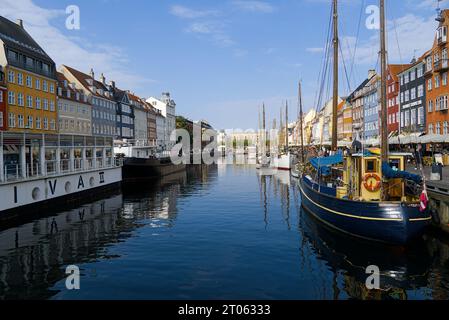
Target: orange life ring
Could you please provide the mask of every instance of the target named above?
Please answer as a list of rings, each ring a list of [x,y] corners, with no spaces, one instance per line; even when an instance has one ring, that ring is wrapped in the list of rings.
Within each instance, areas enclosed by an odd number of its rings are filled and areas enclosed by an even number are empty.
[[[378,174],[370,173],[364,176],[363,181],[365,189],[370,192],[377,192],[381,187],[381,179]],[[369,179],[370,180],[372,179],[376,180],[376,181],[375,185],[371,180],[371,183],[368,183]]]

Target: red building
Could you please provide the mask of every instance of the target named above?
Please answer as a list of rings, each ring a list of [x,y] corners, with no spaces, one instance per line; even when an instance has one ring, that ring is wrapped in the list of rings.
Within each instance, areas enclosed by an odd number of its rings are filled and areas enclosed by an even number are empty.
[[[388,124],[388,129],[389,133],[398,132],[399,130],[399,121],[400,119],[399,114],[400,110],[399,105],[400,101],[399,100],[400,86],[399,81],[398,74],[402,72],[409,67],[409,65],[405,65],[389,64],[387,70],[387,86]]]
[[[5,79],[5,75],[3,71],[2,66],[0,66],[0,130],[2,131],[7,129],[7,122],[6,109],[7,89]]]

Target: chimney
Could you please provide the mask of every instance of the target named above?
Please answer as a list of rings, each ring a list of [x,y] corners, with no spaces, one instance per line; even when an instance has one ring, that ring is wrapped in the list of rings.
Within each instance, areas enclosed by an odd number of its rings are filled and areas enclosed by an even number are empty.
[[[24,28],[23,24],[23,20],[21,19],[17,19],[16,24],[17,22],[17,26],[18,25],[23,29]]]
[[[106,80],[103,73],[101,73],[100,80],[105,86],[106,84]]]
[[[91,68],[90,73],[91,78],[94,80],[95,78],[95,76],[93,68]]]
[[[370,69],[368,72],[368,79],[372,79],[371,78],[376,75],[376,71],[374,69]]]

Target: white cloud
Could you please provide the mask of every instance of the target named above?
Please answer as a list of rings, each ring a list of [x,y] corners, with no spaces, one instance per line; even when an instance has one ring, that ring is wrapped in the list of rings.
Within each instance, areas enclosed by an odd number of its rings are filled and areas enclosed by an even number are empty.
[[[310,47],[305,49],[307,50],[305,51],[312,53],[322,53],[324,50],[324,48],[320,47]]]
[[[214,21],[209,21],[205,22],[195,22],[189,25],[185,32],[196,34],[199,36],[207,37],[209,39],[217,45],[221,47],[230,47],[235,45],[235,43],[227,33],[226,33],[224,24],[220,22]]]
[[[423,17],[412,14],[407,14],[393,21],[388,21],[387,26],[387,40],[389,62],[394,63],[409,63],[415,51],[418,57],[431,48],[434,40],[435,32],[437,27],[437,23],[434,16]],[[373,31],[374,33],[368,40],[359,42],[355,58],[356,65],[369,65],[374,66],[378,60],[379,42],[379,36],[378,31]],[[353,56],[354,47],[356,41],[355,37],[343,37],[341,40],[343,51],[346,59]]]
[[[241,10],[253,12],[267,13],[271,13],[274,12],[275,8],[270,4],[266,2],[253,0],[236,0],[232,2],[234,6]]]
[[[97,74],[104,73],[107,78],[116,81],[118,85],[126,89],[142,93],[146,90],[147,86],[155,81],[146,77],[130,73],[127,69],[127,65],[129,60],[125,52],[119,47],[108,44],[96,44],[90,43],[85,39],[80,39],[75,36],[71,37],[66,35],[59,29],[51,24],[51,20],[65,15],[65,10],[58,10],[46,9],[34,4],[32,0],[1,0],[0,14],[5,17],[12,20],[23,19],[25,28],[38,43],[57,64],[64,64],[86,72],[93,67]],[[61,22],[61,29],[66,26]]]
[[[203,18],[209,16],[217,15],[219,11],[211,10],[195,10],[184,6],[178,5],[173,5],[170,9],[170,13],[175,16],[182,18],[188,19],[192,19]]]

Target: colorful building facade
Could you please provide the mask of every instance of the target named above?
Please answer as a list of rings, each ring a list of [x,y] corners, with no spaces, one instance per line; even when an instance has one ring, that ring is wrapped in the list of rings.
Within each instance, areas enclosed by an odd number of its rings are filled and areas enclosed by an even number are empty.
[[[400,92],[400,84],[398,74],[402,72],[410,66],[408,65],[389,64],[387,71],[387,105],[388,125],[388,129],[389,133],[393,134],[399,132],[400,112],[399,106],[400,104],[399,98]]]
[[[380,76],[376,75],[370,79],[365,87],[366,91],[364,94],[364,100],[363,104],[364,116],[363,120],[364,126],[364,140],[375,139],[379,138],[379,129],[380,117],[379,119],[380,105],[379,95],[380,87]]]
[[[63,74],[58,72],[57,74],[58,80],[58,87],[57,91],[58,99],[58,119],[59,133],[63,134],[78,135],[82,135],[87,136],[92,135],[92,108],[88,101],[88,97],[81,90],[77,89],[74,83],[69,83],[68,79]]]
[[[425,132],[426,128],[426,115],[425,111],[426,99],[426,93],[425,86],[426,82],[424,77],[425,69],[424,56],[416,61],[413,61],[410,66],[398,75],[400,82],[400,132],[403,134],[420,134]]]
[[[92,69],[89,75],[88,75],[73,68],[63,65],[60,70],[68,80],[69,82],[74,83],[76,88],[80,90],[88,96],[88,100],[92,107],[92,134],[98,136],[117,136],[116,121],[117,104],[115,101],[113,96],[112,85],[108,85],[103,81],[99,81],[95,80],[95,75]],[[103,76],[101,80],[105,80]]]
[[[449,129],[448,98],[449,94],[448,77],[449,66],[448,53],[449,46],[448,41],[449,15],[449,10],[443,10],[440,14],[437,19],[439,23],[436,33],[435,39],[432,48],[425,56],[425,69],[426,91],[427,121],[426,125],[428,134],[449,134]]]
[[[57,133],[56,84],[56,67],[53,61],[25,30],[21,19],[16,24],[0,16],[0,56],[0,65],[4,70],[8,94],[6,111],[7,115],[7,126],[9,131],[36,133]]]

